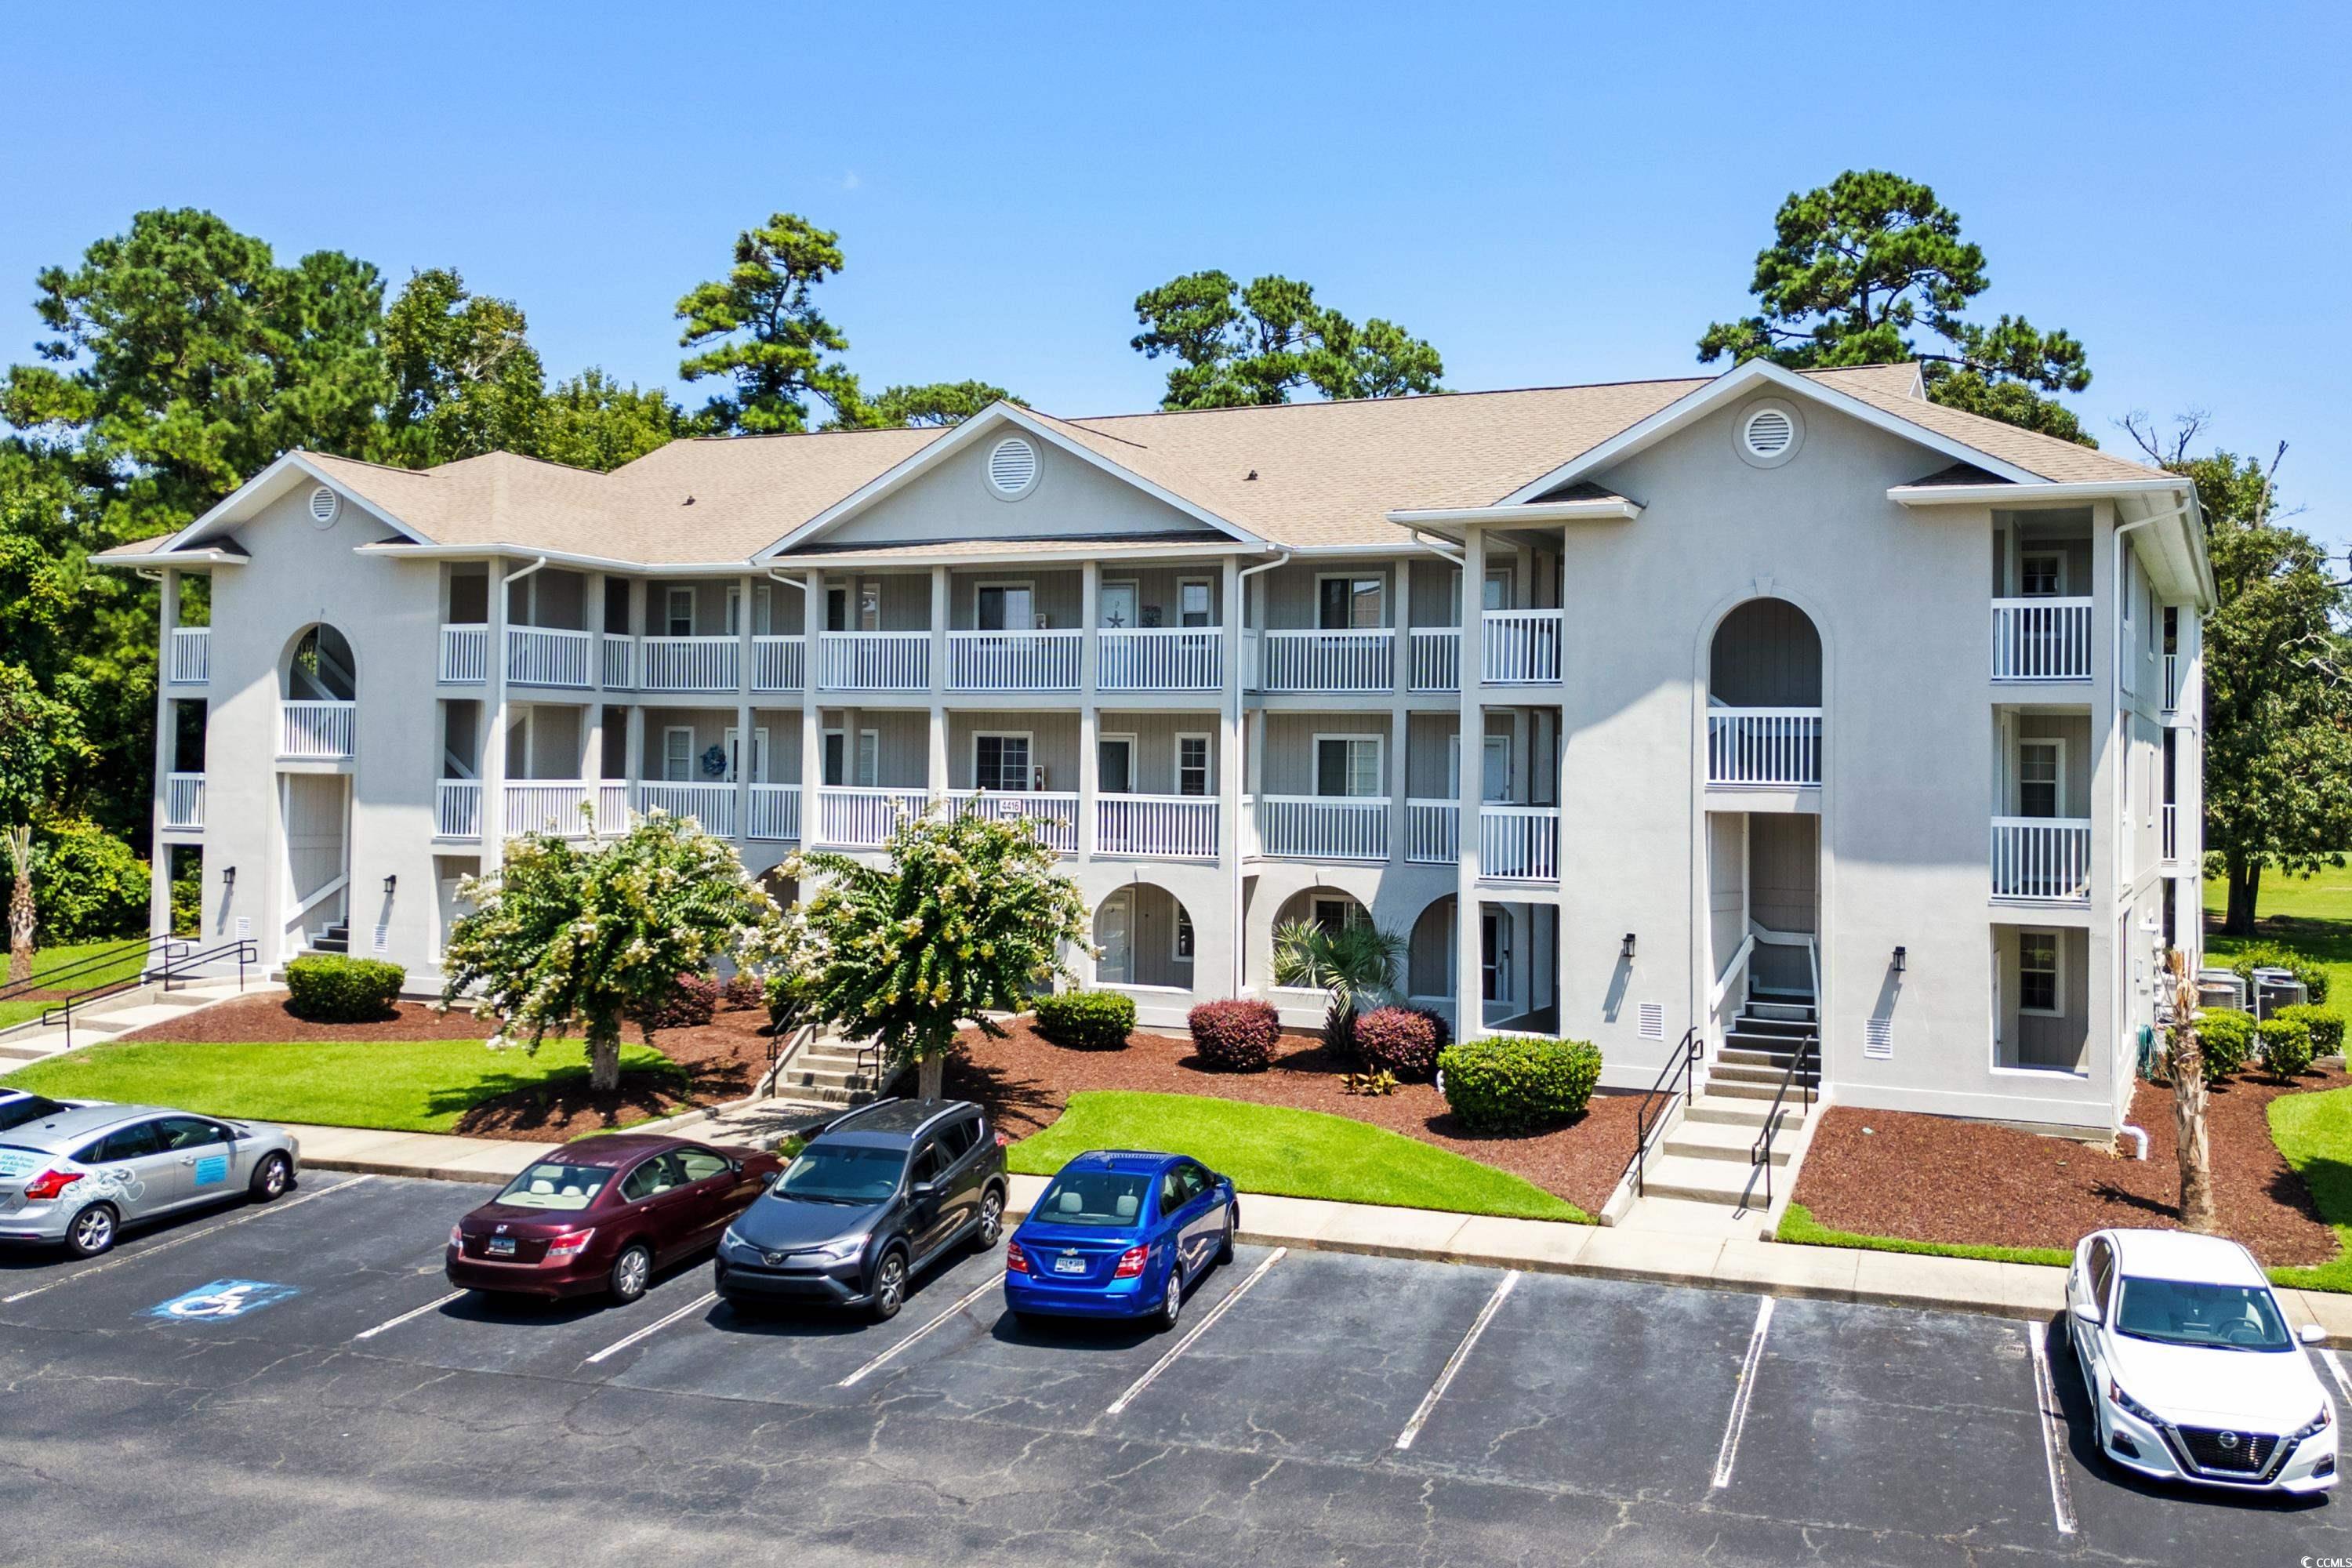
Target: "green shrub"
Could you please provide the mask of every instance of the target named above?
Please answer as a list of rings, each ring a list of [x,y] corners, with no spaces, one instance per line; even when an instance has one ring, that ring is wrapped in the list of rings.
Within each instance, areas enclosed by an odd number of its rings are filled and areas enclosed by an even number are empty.
[[[1272,1005],[1260,1000],[1234,999],[1197,1005],[1188,1014],[1188,1022],[1199,1056],[1213,1070],[1254,1072],[1265,1070],[1271,1064],[1280,1036],[1279,1015]]]
[[[406,974],[400,964],[333,954],[306,954],[288,965],[287,982],[290,994],[287,1008],[298,1017],[313,1022],[358,1023],[377,1021],[391,1015]]]
[[[2264,1065],[2273,1075],[2281,1079],[2295,1077],[2309,1068],[2314,1053],[2312,1035],[2307,1024],[2280,1015],[2260,1021],[2255,1027]]]
[[[2288,969],[2305,988],[2308,1002],[2315,1005],[2327,1001],[2329,983],[2328,972],[2322,965],[2294,950],[2276,943],[2260,942],[2244,947],[2228,960],[2230,969],[2248,984],[2248,1002],[2253,1001],[2252,974],[2255,968]]]
[[[1601,1069],[1601,1053],[1591,1042],[1528,1037],[1498,1036],[1453,1046],[1441,1053],[1438,1064],[1442,1089],[1449,1106],[1466,1129],[1475,1132],[1508,1132],[1543,1130],[1574,1118],[1584,1111]]]
[[[1135,1026],[1137,1014],[1134,1000],[1121,994],[1101,991],[1076,991],[1038,996],[1034,1007],[1036,1033],[1051,1042],[1069,1048],[1111,1050],[1124,1047]]]
[[[2250,1014],[2227,1010],[2207,1010],[2199,1015],[2195,1026],[2202,1049],[2208,1079],[2225,1079],[2243,1068],[2252,1052],[2254,1024]]]
[[[45,945],[137,936],[146,931],[151,889],[148,863],[138,858],[125,843],[86,818],[66,818],[40,824],[34,837],[33,874],[38,942]],[[0,840],[0,899],[4,899],[16,873],[12,859]]]
[[[2343,1049],[2347,1020],[2317,1005],[2305,1005],[2280,1009],[2273,1016],[2300,1023],[2309,1031],[2314,1058],[2338,1055]]]

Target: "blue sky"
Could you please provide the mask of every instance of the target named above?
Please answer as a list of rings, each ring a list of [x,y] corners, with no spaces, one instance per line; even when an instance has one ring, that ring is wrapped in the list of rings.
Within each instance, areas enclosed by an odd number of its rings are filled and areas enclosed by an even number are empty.
[[[2074,405],[2105,447],[2127,447],[2121,415],[2210,409],[2217,439],[2243,450],[2290,441],[2284,489],[2323,539],[2352,542],[2352,469],[2332,351],[2351,334],[2347,8],[2038,5],[2011,7],[1275,6],[559,5],[109,5],[90,0],[0,37],[0,355],[30,357],[32,276],[152,205],[206,205],[290,257],[328,247],[369,258],[396,281],[419,266],[456,265],[477,289],[516,299],[552,373],[597,364],[628,380],[677,385],[676,299],[723,266],[733,233],[773,209],[795,210],[840,231],[850,266],[824,296],[867,384],[981,376],[1064,415],[1136,410],[1157,400],[1160,371],[1127,347],[1139,289],[1193,268],[1295,275],[1349,314],[1389,316],[1442,349],[1450,386],[1469,389],[1688,374],[1705,324],[1735,314],[1780,199],[1850,167],[1884,166],[1930,183],[1988,253],[1994,287],[1979,309],[2018,310],[2084,341],[2096,380]]]

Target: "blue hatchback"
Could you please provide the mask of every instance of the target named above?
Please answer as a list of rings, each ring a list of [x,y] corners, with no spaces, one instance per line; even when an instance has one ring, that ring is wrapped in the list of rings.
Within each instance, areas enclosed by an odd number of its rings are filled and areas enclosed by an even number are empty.
[[[1233,1183],[1184,1155],[1128,1151],[1095,1151],[1075,1157],[1063,1167],[1007,1244],[1004,1290],[1014,1316],[1155,1317],[1163,1330],[1179,1322],[1186,1287],[1215,1263],[1231,1260],[1239,1215]]]

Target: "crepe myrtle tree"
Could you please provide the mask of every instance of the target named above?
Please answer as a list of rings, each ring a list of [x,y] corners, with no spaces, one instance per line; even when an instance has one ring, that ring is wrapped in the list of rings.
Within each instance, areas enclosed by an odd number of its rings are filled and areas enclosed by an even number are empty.
[[[1070,972],[1061,955],[1066,947],[1087,944],[1087,906],[1074,882],[1056,869],[1056,856],[1030,820],[995,820],[952,810],[903,817],[884,847],[887,863],[877,867],[836,853],[814,852],[786,863],[786,874],[823,879],[805,906],[804,994],[810,1016],[830,1023],[851,1039],[876,1039],[889,1068],[919,1065],[919,1093],[925,1101],[940,1099],[947,1057],[965,1019],[996,1038],[1006,1033],[986,1012],[1022,1008],[1034,987]]]
[[[625,835],[599,845],[535,833],[509,842],[499,874],[463,880],[457,895],[476,907],[454,925],[446,946],[441,1011],[475,986],[500,1025],[490,1044],[535,1051],[546,1035],[581,1035],[589,1049],[592,1089],[618,1088],[623,1022],[656,1016],[679,992],[681,977],[704,973],[722,955],[755,968],[778,963],[785,929],[773,898],[748,879],[730,843],[705,834],[691,821],[655,811],[636,821]]]

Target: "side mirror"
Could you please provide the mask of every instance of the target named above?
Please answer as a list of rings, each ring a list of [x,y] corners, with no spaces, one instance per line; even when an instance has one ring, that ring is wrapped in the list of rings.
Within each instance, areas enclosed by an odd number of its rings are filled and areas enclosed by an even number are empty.
[[[2072,1305],[2071,1311],[2075,1319],[2088,1325],[2096,1326],[2103,1321],[2099,1308],[2095,1304],[2088,1302],[2076,1302]]]
[[[2324,1345],[2326,1342],[2326,1331],[2318,1324],[2305,1324],[2298,1330],[2298,1338],[2300,1342],[2306,1345]]]
[[[929,1200],[937,1195],[938,1186],[935,1182],[926,1181],[913,1184],[909,1189],[909,1197],[919,1202]]]
[[[772,1189],[779,1181],[782,1173],[779,1171],[771,1171],[764,1173],[761,1178],[761,1184],[763,1189]]]

